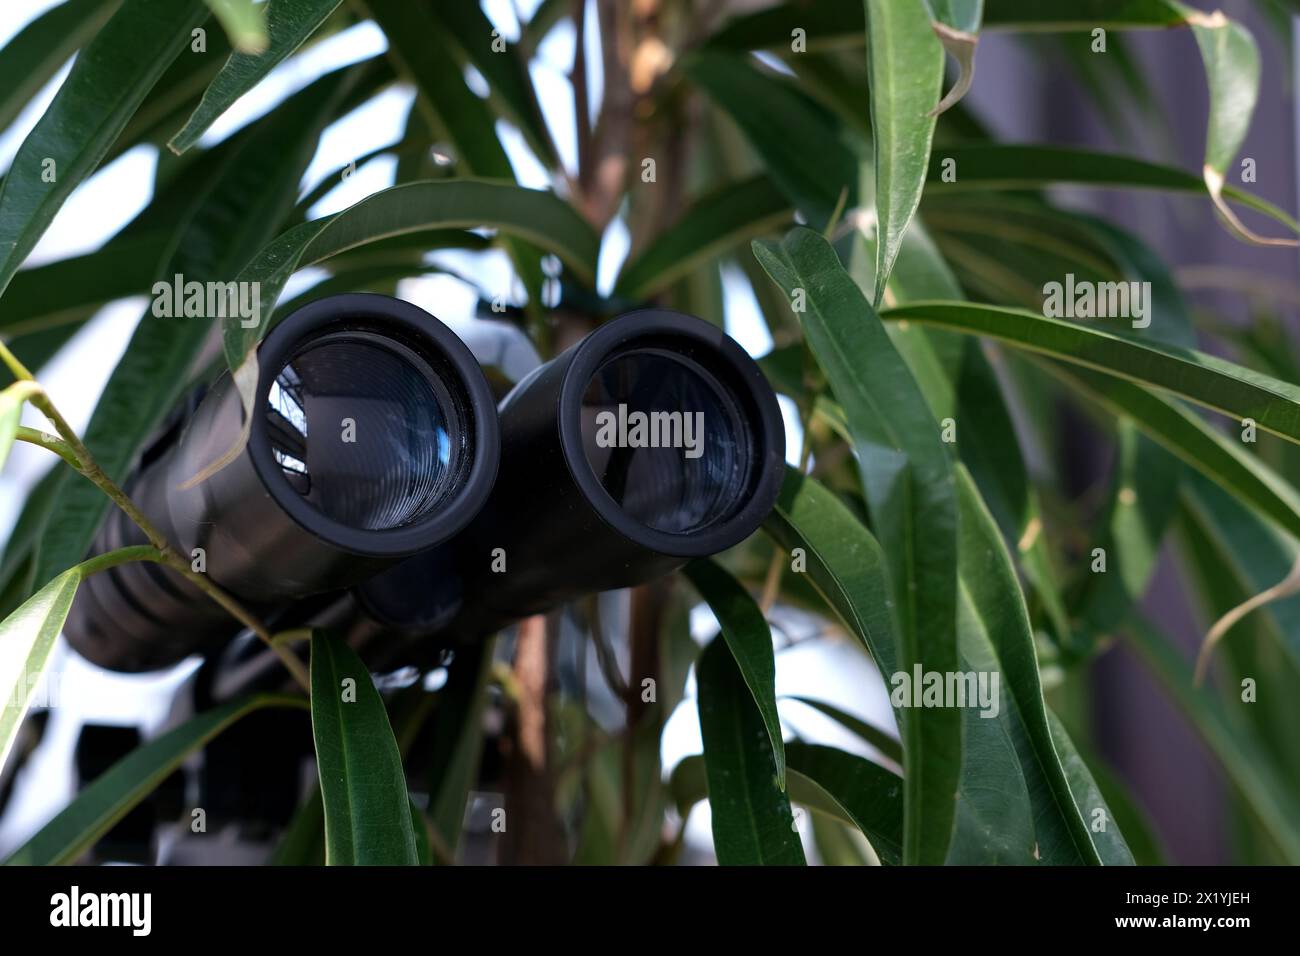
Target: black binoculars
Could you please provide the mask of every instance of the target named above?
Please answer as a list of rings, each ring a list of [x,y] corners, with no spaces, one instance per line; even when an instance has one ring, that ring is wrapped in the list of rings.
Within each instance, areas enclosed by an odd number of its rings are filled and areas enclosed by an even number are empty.
[[[247,441],[238,457],[197,483],[190,481],[232,446],[245,427],[242,402],[228,372],[177,411],[145,452],[126,490],[193,566],[270,620],[324,607],[378,648],[371,667],[432,666],[441,647],[477,638],[582,595],[636,585],[739,543],[756,530],[775,503],[783,474],[784,430],[774,394],[754,361],[716,326],[679,313],[649,308],[613,319],[517,383],[498,405],[473,354],[450,329],[415,305],[379,294],[346,294],[314,301],[275,326],[258,350],[259,377]],[[219,650],[240,627],[180,575],[153,563],[131,563],[92,576],[80,588],[64,629],[68,640],[88,660],[117,671],[148,671]],[[114,512],[95,538],[95,553],[145,541],[125,515]]]

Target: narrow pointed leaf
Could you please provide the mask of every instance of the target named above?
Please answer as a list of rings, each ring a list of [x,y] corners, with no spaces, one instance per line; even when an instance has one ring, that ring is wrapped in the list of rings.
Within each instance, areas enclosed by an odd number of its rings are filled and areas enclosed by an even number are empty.
[[[778,187],[806,215],[809,222],[820,229],[826,225],[844,195],[847,209],[856,205],[858,162],[852,145],[829,112],[790,81],[761,71],[740,56],[710,51],[698,51],[684,62],[683,68],[692,81],[737,123]]]
[[[884,311],[884,319],[904,319],[977,334],[1142,385],[1158,388],[1238,420],[1251,418],[1263,429],[1300,444],[1300,387],[1203,353],[1142,340],[1133,335],[1053,318],[1018,309],[949,303],[916,303]]]
[[[696,666],[699,714],[702,733],[715,852],[721,865],[802,865],[806,863],[787,794],[780,787],[767,729],[743,676],[724,640],[716,639],[701,654]]]
[[[444,132],[464,173],[487,178],[514,180],[513,169],[495,132],[494,118],[485,102],[472,92],[465,83],[463,71],[452,57],[445,30],[430,7],[407,0],[364,0],[364,5],[389,39],[389,51],[419,91],[419,104],[427,110],[433,127]]]
[[[1102,861],[1090,830],[1077,807],[1048,722],[1031,628],[1019,583],[1000,534],[966,471],[958,469],[957,489],[961,510],[960,530],[961,582],[963,596],[993,652],[1014,715],[1013,739],[1021,756],[1030,795],[1036,804],[1035,826],[1040,853],[1045,861],[1095,863]]]
[[[830,747],[795,741],[789,744],[788,756],[791,775],[803,777],[824,791],[868,839],[882,863],[897,866],[902,860],[903,802],[902,780],[894,774],[862,757]]]
[[[160,559],[160,552],[148,545],[126,547],[103,554],[63,572],[25,601],[0,623],[0,694],[4,695],[0,715],[0,769],[4,765],[56,640],[65,621],[80,582],[90,574],[132,561]]]
[[[256,85],[278,64],[300,47],[340,4],[342,0],[268,0],[266,18],[268,41],[265,51],[257,53],[235,51],[205,92],[199,105],[181,130],[174,135],[167,146],[179,155],[192,147],[214,122],[242,96]]]
[[[0,392],[0,469],[2,469],[15,440],[20,421],[25,398],[21,383],[16,383]]]
[[[749,689],[766,728],[775,764],[779,787],[785,788],[785,761],[782,735],[775,697],[775,662],[770,628],[761,610],[739,582],[713,561],[701,558],[687,565],[684,572],[695,588],[709,605],[720,625],[722,636]]]
[[[116,0],[66,0],[47,11],[28,24],[0,50],[0,130],[6,129],[36,95],[57,73],[67,60],[99,31],[114,11]]]
[[[56,577],[30,598],[0,624],[0,693],[5,694],[3,708],[0,712],[0,769],[4,765],[54,644],[68,613],[81,577],[80,571],[74,568]]]
[[[1161,190],[1211,196],[1203,178],[1179,169],[1132,157],[1051,145],[981,144],[946,145],[931,156],[927,187],[934,194],[972,190],[1023,190],[1061,184]],[[1227,184],[1222,189],[1222,197],[1264,214],[1300,234],[1300,223],[1281,209],[1249,193]],[[944,163],[952,160],[955,179],[944,181]]]
[[[526,60],[519,53],[519,45],[509,45],[503,50],[499,48],[505,41],[477,3],[447,3],[430,5],[441,29],[445,27],[452,42],[458,47],[464,61],[478,70],[487,82],[489,90],[488,99],[502,114],[520,129],[539,159],[551,167],[559,165],[558,156],[542,113],[532,81],[528,73]],[[543,13],[540,9],[534,13],[534,21]]]
[[[865,0],[867,16],[867,45],[869,65],[874,156],[877,251],[873,302],[879,306],[903,237],[920,201],[935,125],[932,110],[939,98],[943,74],[943,50],[931,28],[923,4],[916,2],[899,3],[894,0]]]
[[[786,552],[801,548],[807,560],[807,574],[812,584],[848,630],[868,650],[882,675],[897,671],[897,625],[883,553],[877,541],[850,510],[822,485],[789,466],[776,506],[764,524],[764,529]]]
[[[187,46],[190,31],[208,15],[202,0],[126,0],[79,56],[48,109],[20,147],[0,188],[0,295],[72,191],[94,171],[129,119],[170,63]]]
[[[312,726],[325,813],[326,855],[327,865],[418,865],[419,861],[402,761],[383,702],[359,656],[341,639],[326,632],[314,632],[311,647],[311,672]]]
[[[844,411],[854,441],[866,499],[890,568],[890,578],[900,621],[897,665],[910,675],[915,667],[946,673],[957,669],[958,658],[955,623],[957,594],[956,509],[951,460],[923,395],[875,313],[824,238],[806,229],[795,229],[780,243],[754,243],[755,253],[764,268],[795,303],[802,293],[806,308],[800,315],[806,338]],[[904,709],[902,723],[908,815],[905,845],[907,862],[942,863],[950,840],[961,759],[960,714],[953,709]]]
[[[805,697],[794,696],[786,699],[795,700],[817,710],[846,728],[877,749],[885,756],[901,765],[903,756],[900,742],[886,732],[851,714],[827,702]]]
[[[1089,768],[1077,751],[1067,731],[1055,714],[1048,710],[1047,717],[1053,742],[1063,767],[1079,812],[1088,825],[1101,863],[1108,866],[1135,864],[1134,856],[1127,843],[1116,818]]]

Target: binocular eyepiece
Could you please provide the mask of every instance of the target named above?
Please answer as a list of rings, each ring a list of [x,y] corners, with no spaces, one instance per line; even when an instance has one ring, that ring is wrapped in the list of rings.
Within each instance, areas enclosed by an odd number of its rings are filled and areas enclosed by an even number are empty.
[[[240,398],[228,374],[222,377],[187,416],[147,450],[128,492],[182,554],[201,555],[213,580],[255,608],[272,614],[312,595],[336,592],[372,668],[432,665],[448,641],[470,640],[584,594],[641,584],[694,558],[724,551],[754,533],[775,502],[784,469],[784,431],[776,399],[756,363],[722,331],[698,319],[658,309],[615,318],[522,380],[495,408],[485,377],[468,350],[450,330],[415,306],[384,296],[355,294],[323,298],[293,314],[271,332],[258,351],[259,381],[248,443],[237,459],[191,487],[185,483],[230,448],[244,426]],[[117,670],[150,670],[217,649],[239,628],[185,580],[158,566],[141,562],[92,576],[78,593],[65,630],[72,645],[92,661]],[[124,516],[115,513],[96,539],[95,551],[144,540]]]

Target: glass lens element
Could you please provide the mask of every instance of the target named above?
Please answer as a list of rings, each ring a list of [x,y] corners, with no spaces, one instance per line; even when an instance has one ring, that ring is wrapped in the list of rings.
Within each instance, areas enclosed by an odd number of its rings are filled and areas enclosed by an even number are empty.
[[[270,387],[265,413],[272,455],[289,485],[324,515],[356,529],[378,530],[401,527],[426,515],[453,488],[462,456],[465,431],[446,388],[423,359],[401,345],[364,331],[332,334],[308,343],[289,360]]]
[[[583,438],[587,460],[606,491],[623,510],[650,528],[667,533],[692,533],[725,518],[744,503],[740,500],[748,484],[748,432],[733,400],[708,371],[685,356],[657,348],[640,348],[617,354],[602,365],[592,377],[583,399]]]

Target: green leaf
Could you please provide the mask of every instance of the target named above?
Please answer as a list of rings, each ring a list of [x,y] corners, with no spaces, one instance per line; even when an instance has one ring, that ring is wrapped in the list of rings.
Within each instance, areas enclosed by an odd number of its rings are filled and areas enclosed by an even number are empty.
[[[1300,387],[1196,351],[1144,341],[1132,335],[1043,316],[1023,310],[952,303],[915,303],[882,312],[884,319],[915,321],[994,338],[1014,346],[1137,383],[1161,389],[1236,419],[1252,418],[1263,429],[1300,444]]]
[[[459,49],[460,59],[478,70],[487,82],[489,90],[489,102],[521,131],[532,149],[543,163],[553,168],[558,166],[560,162],[540,107],[527,67],[526,59],[520,56],[517,45],[500,51],[495,46],[503,40],[479,5],[475,3],[444,3],[429,5],[432,14],[446,30],[448,37]],[[543,11],[539,9],[534,15],[534,22]]]
[[[785,699],[795,700],[815,709],[834,720],[880,751],[883,755],[901,765],[903,758],[902,748],[898,740],[886,732],[847,712],[829,703],[805,697],[793,696]]]
[[[273,68],[301,46],[306,40],[338,7],[342,0],[268,0],[266,20],[268,44],[262,53],[234,52],[205,92],[200,103],[181,130],[169,141],[168,146],[175,153],[180,154],[192,147],[214,122],[243,95],[259,83]]]
[[[208,15],[201,0],[126,0],[83,51],[47,110],[21,145],[0,188],[0,295],[72,191],[92,173],[145,96],[188,40],[190,31]]]
[[[1224,186],[1228,171],[1246,138],[1259,91],[1261,69],[1259,52],[1252,36],[1242,25],[1229,20],[1219,11],[1209,14],[1178,4],[1186,13],[1200,49],[1209,88],[1210,112],[1203,171],[1205,182],[1218,211],[1241,238],[1258,245],[1297,246],[1300,242],[1292,238],[1263,238],[1244,225],[1224,200]]]
[[[698,559],[685,566],[684,573],[707,603],[717,619],[725,642],[748,687],[766,729],[776,767],[778,786],[785,789],[785,760],[782,735],[775,697],[775,662],[770,628],[761,610],[741,584],[720,566],[708,559]]]
[[[5,544],[3,560],[0,564],[0,619],[4,618],[30,596],[35,583],[36,557],[45,523],[56,502],[56,495],[64,470],[62,462],[56,462],[46,472],[30,492]]]
[[[921,199],[935,125],[931,109],[937,101],[943,78],[943,52],[920,3],[889,0],[865,0],[874,156],[877,241],[874,302],[878,307],[904,235]]]
[[[1043,697],[1032,631],[1016,574],[998,529],[980,498],[967,472],[958,468],[957,489],[961,512],[960,529],[961,591],[969,628],[987,645],[1007,693],[1002,696],[1013,712],[1006,715],[1011,739],[1015,745],[1035,812],[1033,819],[1039,858],[1048,863],[1096,863],[1101,861],[1089,830],[1074,801],[1067,776],[1055,749]]]
[[[1166,690],[1171,699],[1219,762],[1241,798],[1252,809],[1284,859],[1291,865],[1300,864],[1300,833],[1294,823],[1300,819],[1300,804],[1295,797],[1294,787],[1277,774],[1275,766],[1250,730],[1230,716],[1211,688],[1193,686],[1191,667],[1163,634],[1141,615],[1133,615],[1124,630],[1125,637]]]
[[[790,800],[827,817],[860,830],[867,836],[881,861],[892,866],[900,863],[903,815],[901,778],[863,758],[833,748],[796,741],[789,744],[791,758],[799,760],[799,770],[791,763],[788,776]],[[670,788],[679,815],[684,819],[696,803],[709,797],[705,758],[696,754],[681,761],[671,773]]]
[[[835,117],[793,83],[755,68],[737,55],[699,50],[682,63],[685,73],[737,123],[778,187],[803,211],[812,225],[822,229],[829,221],[843,196],[847,196],[847,209],[856,205],[858,162],[853,148],[837,125]]]
[[[183,761],[232,723],[251,712],[266,707],[303,707],[305,702],[300,698],[265,694],[228,702],[191,718],[185,723],[138,747],[80,792],[74,800],[4,862],[8,865],[59,865],[73,863],[89,848],[180,766]]]
[[[491,179],[514,179],[513,170],[495,131],[494,119],[486,103],[470,90],[446,40],[446,29],[438,21],[430,6],[405,0],[364,0],[364,4],[389,39],[389,53],[413,81],[419,93],[419,105],[429,111],[426,117],[433,128],[444,132],[455,152],[456,160],[465,173]]]
[[[419,865],[402,762],[384,704],[360,658],[341,638],[316,630],[311,641],[311,700],[312,724],[325,816],[327,865]]]
[[[1088,31],[1095,29],[1161,28],[1181,25],[1185,18],[1175,5],[1165,0],[1071,0],[1069,4],[1028,0],[986,0],[984,20],[986,27],[1011,30]]]
[[[4,693],[5,704],[0,711],[0,768],[2,768],[29,707],[31,697],[43,672],[50,653],[65,621],[80,582],[90,574],[131,561],[159,559],[160,553],[151,546],[133,546],[109,552],[69,569],[52,580],[0,622],[0,692]]]
[[[672,225],[653,238],[644,250],[627,262],[621,271],[614,290],[615,295],[637,300],[651,296],[703,264],[747,241],[790,221],[794,212],[785,196],[768,177],[760,175],[724,186],[697,201]]]
[[[891,339],[907,361],[936,419],[960,421],[955,440],[958,457],[966,464],[1004,534],[1017,545],[1025,575],[1030,580],[1059,640],[1070,633],[1053,562],[1041,529],[1041,506],[1036,488],[1028,481],[1019,439],[996,375],[978,340],[941,330],[896,324],[890,328]],[[914,222],[904,237],[888,287],[897,304],[937,298],[963,299],[961,288],[921,222]],[[875,254],[873,241],[861,233],[857,234],[849,269],[863,291],[872,287]],[[963,415],[961,411],[977,409],[979,414]]]
[[[357,75],[354,67],[326,75],[298,93],[234,140],[215,174],[198,193],[179,230],[179,238],[162,276],[183,275],[187,281],[228,281],[238,267],[269,239],[293,204],[296,188],[341,94]],[[84,436],[86,446],[111,479],[120,482],[126,479],[138,449],[183,392],[192,366],[211,328],[207,322],[156,317],[150,311],[143,317],[98,402]],[[58,508],[44,532],[36,582],[43,583],[84,556],[107,507],[107,498],[91,484],[62,475]]]
[[[259,5],[253,0],[204,0],[225,30],[235,48],[242,53],[256,55],[266,51],[268,44],[265,19],[265,5]]]
[[[0,768],[4,764],[28,709],[31,698],[65,619],[82,576],[78,569],[74,568],[58,576],[25,602],[0,625],[0,692],[5,693],[5,704],[0,714]]]
[[[883,554],[877,541],[852,512],[822,485],[787,465],[785,479],[775,507],[764,523],[764,530],[788,553],[799,547],[807,558],[807,577],[853,636],[868,650],[882,675],[897,671],[897,626]]]
[[[1112,811],[1087,765],[1077,751],[1067,731],[1055,714],[1048,710],[1047,717],[1053,743],[1065,773],[1079,813],[1088,825],[1101,865],[1134,865],[1135,861],[1121,830],[1118,819]]]
[[[927,187],[934,194],[967,190],[1023,190],[1063,184],[1104,187],[1151,189],[1210,195],[1205,180],[1185,171],[1130,157],[1057,146],[1006,144],[950,144],[931,156]],[[1300,234],[1300,223],[1282,210],[1265,201],[1232,186],[1223,186],[1222,197],[1264,214]],[[951,183],[943,181],[944,163],[948,160],[955,162],[955,178]]]
[[[903,814],[903,781],[894,774],[862,757],[830,747],[794,741],[787,746],[793,798],[798,802],[809,802],[800,798],[806,792],[801,786],[797,793],[794,778],[799,777],[823,791],[852,823],[867,837],[882,863],[895,866],[902,862]]]
[[[31,386],[24,387],[23,383],[16,383],[0,392],[0,469],[2,469],[16,437],[22,413],[23,405]]]
[[[167,237],[158,233],[144,236],[115,238],[98,251],[18,271],[4,295],[4,314],[0,318],[0,328],[8,340],[62,325],[75,325],[104,305],[116,299],[144,293],[156,278],[167,249]]]
[[[787,795],[781,789],[767,728],[725,640],[714,639],[701,654],[696,666],[699,715],[703,740],[715,852],[721,865],[802,865],[806,862]]]
[[[418,182],[379,191],[341,212],[297,226],[270,243],[244,267],[237,279],[261,283],[261,325],[245,329],[237,319],[227,321],[223,331],[224,351],[232,369],[238,369],[254,344],[264,335],[278,295],[293,272],[377,240],[428,229],[493,228],[521,237],[561,257],[584,283],[593,281],[599,242],[591,227],[566,203],[553,194],[507,184],[470,179]]]
[[[453,57],[453,46],[445,39],[449,31],[431,6],[402,0],[362,0],[389,39],[389,54],[413,81],[418,91],[417,107],[423,109],[427,126],[444,134],[454,151],[458,173],[515,183],[514,172],[496,131],[496,119],[487,103],[469,89],[463,70]],[[507,236],[505,243],[529,295],[530,307],[535,308],[541,297],[542,276],[539,252],[519,242],[516,236]],[[485,40],[491,48],[491,26],[485,17],[480,17]],[[446,8],[469,5],[449,3]]]
[[[97,34],[114,10],[116,0],[66,0],[32,20],[0,50],[0,130],[6,129],[76,51]]]
[[[807,340],[844,410],[853,438],[866,499],[887,558],[900,621],[899,669],[910,674],[915,666],[945,674],[957,670],[956,613],[956,510],[951,461],[922,393],[871,307],[825,240],[808,229],[795,229],[779,244],[755,242],[755,253],[761,264],[794,302],[800,289],[807,307],[800,314]],[[902,722],[908,811],[905,846],[907,862],[942,863],[950,837],[961,757],[960,714],[953,709],[905,709]]]

